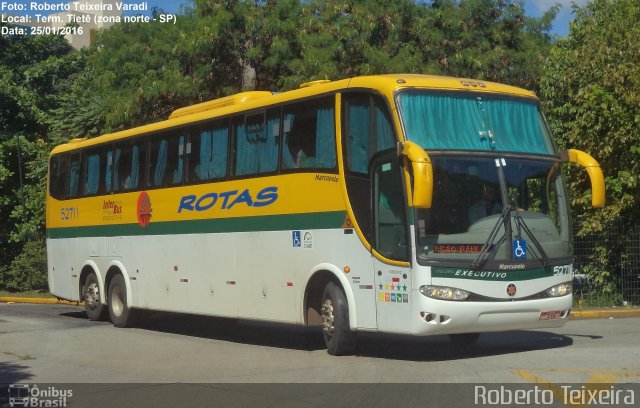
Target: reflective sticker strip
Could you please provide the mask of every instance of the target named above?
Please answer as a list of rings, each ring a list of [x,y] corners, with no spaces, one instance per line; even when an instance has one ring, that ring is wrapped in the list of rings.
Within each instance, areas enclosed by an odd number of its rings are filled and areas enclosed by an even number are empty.
[[[432,267],[432,278],[439,278],[462,279],[490,281],[520,281],[544,278],[554,276],[553,268],[552,267],[523,270],[483,271],[485,270],[474,270],[459,268]]]
[[[293,214],[281,214],[265,216],[256,216],[217,218],[177,221],[157,222],[151,221],[146,228],[141,228],[137,221],[129,224],[99,225],[56,228],[47,228],[47,239],[90,237],[134,236],[147,235],[200,234],[209,233],[246,232],[267,231],[306,230],[339,228],[345,215],[345,211],[335,211],[333,212]]]

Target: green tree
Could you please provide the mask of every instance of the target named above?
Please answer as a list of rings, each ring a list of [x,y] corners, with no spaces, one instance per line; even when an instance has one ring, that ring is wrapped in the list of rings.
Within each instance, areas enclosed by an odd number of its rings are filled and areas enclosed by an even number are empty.
[[[70,52],[71,48],[65,39],[60,36],[28,36],[16,35],[8,37],[0,36],[0,130],[7,132],[24,132],[32,134],[43,130],[41,118],[42,110],[46,108],[46,96],[51,93],[50,86],[55,85],[51,81],[38,83],[37,78],[32,77],[32,67],[37,64],[43,63],[50,58],[62,57]]]
[[[197,8],[179,16],[176,24],[125,23],[116,25],[99,33],[96,42],[86,53],[86,68],[69,96],[64,100],[63,109],[67,122],[60,125],[59,130],[69,129],[79,122],[87,122],[79,118],[86,115],[85,106],[91,106],[89,122],[93,125],[85,137],[93,137],[103,133],[164,119],[176,108],[238,92],[241,86],[243,64],[246,64],[246,27],[242,24],[248,16],[243,10],[250,7],[243,2],[214,2],[207,2],[212,11],[208,12]]]
[[[550,26],[558,11],[558,7],[552,7],[539,19],[525,16],[522,1],[488,0],[469,0],[463,1],[441,0],[435,1],[421,27],[426,31],[419,36],[425,41],[422,47],[426,56],[425,61],[435,72],[449,75],[473,77],[521,86],[533,90],[537,90],[541,64],[552,43],[552,39],[549,34]]]
[[[609,229],[616,225],[630,225],[637,222],[640,211],[640,67],[640,23],[640,3],[635,0],[595,0],[582,8],[574,7],[575,16],[568,38],[560,40],[549,56],[541,82],[542,94],[549,120],[560,146],[581,149],[593,155],[601,164],[606,180],[607,206],[601,210],[591,210],[588,180],[584,172],[572,169],[568,175],[572,206],[577,218],[577,234],[582,236]],[[594,249],[592,277],[605,291],[613,291],[620,268],[619,261],[625,237],[613,236]]]
[[[104,116],[105,131],[128,127],[166,117],[174,105],[179,105],[185,102],[185,98],[192,97],[201,84],[191,76],[184,58],[182,44],[192,31],[190,22],[184,18],[178,20],[178,25],[134,23],[128,23],[117,25],[99,35],[95,45],[90,51],[87,60],[85,91],[92,97],[100,101],[100,109]]]
[[[543,56],[551,45],[551,37],[546,33],[557,10],[553,8],[541,19],[526,18],[519,2],[484,0],[444,1],[427,4],[406,0],[392,2],[369,0],[317,0],[287,8],[289,14],[278,11],[279,2],[266,2],[264,14],[269,16],[258,27],[256,38],[269,38],[270,48],[251,55],[275,55],[268,65],[257,61],[251,62],[260,69],[269,70],[276,64],[278,72],[261,75],[277,83],[281,89],[291,89],[301,82],[313,79],[334,79],[352,76],[394,72],[442,74],[477,77],[482,79],[497,80],[537,89],[536,74]]]
[[[60,36],[3,36],[0,40],[0,148],[0,244],[3,249],[0,254],[0,288],[17,288],[16,284],[11,286],[10,282],[17,282],[20,273],[28,273],[30,278],[23,281],[34,284],[33,288],[42,287],[42,276],[46,285],[46,258],[44,254],[44,191],[46,176],[46,157],[51,146],[46,142],[51,111],[56,104],[56,97],[64,88],[65,80],[76,68],[65,59],[71,52],[71,46]],[[33,261],[33,265],[45,265],[45,269],[40,267],[38,278],[35,270],[24,270],[17,265],[26,265],[25,261]]]
[[[4,290],[16,291],[43,290],[47,288],[47,273],[46,250],[43,238],[26,242],[22,250],[8,266],[0,266],[0,282]]]

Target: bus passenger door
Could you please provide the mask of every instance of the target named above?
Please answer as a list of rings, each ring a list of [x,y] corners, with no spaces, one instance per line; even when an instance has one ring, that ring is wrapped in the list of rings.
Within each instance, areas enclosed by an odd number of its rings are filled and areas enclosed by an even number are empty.
[[[395,153],[390,152],[373,159],[372,166],[372,178],[373,254],[373,264],[375,276],[376,306],[378,331],[406,331],[409,327],[410,309],[411,279],[410,268],[408,264],[409,256],[409,237],[406,218],[407,210],[404,197],[400,160]]]

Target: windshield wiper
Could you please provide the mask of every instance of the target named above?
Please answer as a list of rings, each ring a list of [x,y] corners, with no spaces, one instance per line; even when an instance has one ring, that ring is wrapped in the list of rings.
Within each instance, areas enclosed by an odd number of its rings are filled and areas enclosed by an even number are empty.
[[[501,215],[494,226],[489,236],[475,260],[471,265],[472,269],[482,269],[490,257],[495,253],[501,242],[506,241],[510,241],[512,237],[512,233],[510,215],[512,209],[509,202],[507,192],[507,184],[504,169],[506,162],[504,158],[495,158],[495,164],[497,169],[501,200],[503,206],[503,210]],[[501,223],[504,224],[504,228],[505,232],[503,237],[494,246],[493,242],[498,233]]]
[[[507,206],[494,226],[488,238],[485,242],[480,252],[471,265],[471,269],[482,269],[486,263],[493,255],[497,249],[504,241],[508,234],[503,235],[497,243],[493,244],[500,228],[500,223],[510,223],[510,214],[512,210],[510,206]],[[522,239],[522,229],[538,251],[536,257],[542,262],[543,267],[547,267],[551,264],[549,258],[542,246],[524,220],[521,214],[522,210],[515,210],[516,214],[513,218],[515,222],[517,230],[515,238],[518,240]]]
[[[539,252],[537,258],[540,259],[544,267],[549,266],[550,262],[548,257],[542,246],[525,222],[521,215],[522,210],[517,210],[513,220],[516,222],[517,232],[516,239],[520,240],[522,236],[521,235],[521,228],[525,232],[531,241]]]
[[[501,237],[495,245],[493,242],[498,234],[501,224],[505,224],[509,223],[511,208],[507,205],[498,219],[487,239],[482,247],[480,252],[471,265],[471,269],[482,269],[486,263],[493,255],[502,242],[506,239],[506,234]]]

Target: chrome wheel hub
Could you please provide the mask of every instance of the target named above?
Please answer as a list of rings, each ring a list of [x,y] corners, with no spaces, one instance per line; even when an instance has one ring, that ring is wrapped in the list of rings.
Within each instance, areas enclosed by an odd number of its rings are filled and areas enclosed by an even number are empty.
[[[85,303],[89,308],[91,310],[95,310],[99,306],[100,302],[99,286],[96,282],[92,282],[87,286],[85,287],[84,298]]]
[[[334,313],[334,309],[332,304],[331,299],[326,299],[321,308],[321,312],[323,332],[328,336],[333,336],[335,330],[334,321],[335,323]]]

